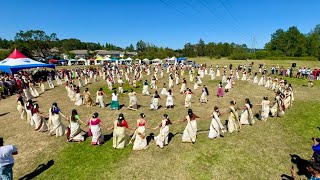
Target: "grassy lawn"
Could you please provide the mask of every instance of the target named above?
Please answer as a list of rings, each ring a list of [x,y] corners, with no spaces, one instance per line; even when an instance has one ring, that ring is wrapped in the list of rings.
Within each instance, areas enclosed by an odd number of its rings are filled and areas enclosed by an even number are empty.
[[[202,82],[209,87],[209,102],[201,105],[198,101],[201,94],[201,89],[195,90],[195,94],[192,98],[192,110],[201,117],[198,123],[198,136],[196,144],[185,144],[180,141],[186,123],[174,124],[169,129],[174,135],[168,146],[160,150],[152,139],[147,150],[134,152],[131,145],[123,150],[113,150],[111,137],[104,145],[98,147],[90,145],[91,137],[82,143],[67,143],[64,137],[57,138],[53,137],[48,137],[47,133],[39,133],[33,132],[30,126],[18,119],[16,111],[14,98],[9,98],[1,101],[1,106],[4,112],[9,111],[8,115],[0,116],[0,135],[5,136],[6,141],[17,145],[20,151],[16,159],[15,172],[15,177],[19,178],[31,172],[41,164],[46,163],[50,160],[54,161],[53,165],[35,178],[41,179],[174,179],[280,179],[281,174],[290,174],[289,168],[292,166],[290,154],[296,154],[308,160],[312,155],[311,144],[311,137],[319,135],[318,122],[320,103],[320,93],[319,82],[315,82],[315,87],[311,88],[305,86],[307,81],[302,79],[286,78],[293,85],[295,99],[293,107],[287,110],[285,116],[280,118],[269,118],[267,122],[258,121],[254,126],[243,126],[241,132],[230,134],[226,133],[224,138],[218,138],[211,141],[208,137],[208,131],[211,120],[209,116],[212,112],[215,105],[219,106],[222,112],[226,112],[230,100],[236,100],[239,107],[243,106],[245,98],[249,97],[253,104],[259,104],[264,96],[274,97],[274,93],[262,87],[254,85],[250,82],[237,81],[234,88],[222,98],[218,99],[215,95],[221,78],[211,81],[207,75]],[[185,96],[178,93],[180,86],[174,86],[173,91],[176,98],[175,102],[176,106],[173,110],[166,110],[162,108],[156,111],[149,111],[150,96],[138,96],[138,100],[143,106],[137,111],[130,111],[124,107],[118,111],[112,111],[108,108],[102,109],[95,107],[89,108],[83,107],[75,107],[73,102],[68,101],[66,90],[62,86],[49,91],[37,99],[42,111],[47,111],[53,101],[57,101],[64,114],[69,116],[72,109],[76,108],[82,120],[87,120],[96,110],[105,124],[110,127],[121,111],[131,127],[135,127],[135,121],[141,112],[145,113],[149,126],[156,127],[160,122],[163,114],[167,113],[172,121],[183,119],[187,109],[183,106]],[[231,63],[235,66],[240,63],[250,63],[245,61],[219,60],[211,60],[197,57],[196,62],[201,63],[227,65]],[[103,87],[108,95],[106,102],[110,101],[110,93],[105,82],[101,80],[88,86],[93,96],[99,87]],[[266,63],[269,67],[276,64],[290,66],[293,61],[256,61],[255,64]],[[299,66],[308,66],[315,67],[319,66],[319,62],[313,61],[294,61]],[[128,105],[128,94],[122,94],[119,100],[121,104]],[[168,76],[165,72],[165,78],[160,80],[157,91],[161,91],[163,82],[168,83]],[[158,131],[147,130],[147,134],[158,134]],[[259,107],[254,105],[253,112],[259,112]],[[4,125],[14,118],[15,124]],[[103,129],[103,133],[109,135],[113,133]],[[126,85],[123,90],[128,90],[132,88]],[[193,83],[188,82],[188,87],[193,87]],[[186,72],[184,76],[188,81],[189,77]],[[226,120],[228,115],[224,115],[221,119]],[[165,100],[159,102],[164,107]],[[141,93],[141,87],[135,91]],[[150,81],[150,77],[143,76]],[[126,133],[133,134],[132,130]]]

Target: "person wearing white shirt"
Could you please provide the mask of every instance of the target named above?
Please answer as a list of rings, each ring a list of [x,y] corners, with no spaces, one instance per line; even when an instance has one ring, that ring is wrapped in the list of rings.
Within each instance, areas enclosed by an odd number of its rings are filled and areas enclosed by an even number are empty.
[[[14,160],[13,155],[17,155],[18,154],[17,149],[15,146],[11,145],[4,145],[3,138],[0,137],[0,179],[7,180],[12,180],[13,178],[13,173],[12,169],[14,164]]]

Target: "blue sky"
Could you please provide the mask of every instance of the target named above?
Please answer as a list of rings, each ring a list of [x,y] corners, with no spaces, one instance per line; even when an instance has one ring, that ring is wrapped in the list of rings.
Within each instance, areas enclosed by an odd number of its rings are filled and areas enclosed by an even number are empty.
[[[254,36],[256,41],[255,48],[262,48],[270,39],[270,35],[279,28],[286,29],[291,26],[297,26],[302,33],[307,33],[320,23],[320,1],[311,0],[193,0],[1,0],[0,38],[12,39],[19,30],[41,29],[49,33],[57,33],[58,38],[77,38],[83,41],[117,44],[122,47],[128,46],[131,42],[135,45],[138,40],[143,40],[161,46],[175,48],[182,48],[186,42],[196,43],[201,37],[205,42],[234,42],[240,44],[245,43],[252,48]]]

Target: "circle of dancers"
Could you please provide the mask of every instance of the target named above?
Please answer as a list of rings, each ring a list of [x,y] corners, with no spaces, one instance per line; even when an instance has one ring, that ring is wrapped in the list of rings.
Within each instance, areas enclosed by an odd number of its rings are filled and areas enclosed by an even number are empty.
[[[236,80],[247,81],[275,92],[275,98],[270,101],[268,97],[262,97],[261,103],[253,105],[248,97],[242,102],[243,106],[239,108],[238,104],[235,100],[231,100],[227,112],[221,112],[218,106],[214,106],[210,117],[200,117],[191,110],[193,92],[187,85],[187,81],[184,77],[185,71],[189,71],[189,79],[190,83],[194,83],[193,90],[196,90],[202,86],[201,95],[199,98],[199,103],[208,103],[207,98],[209,91],[206,85],[203,85],[202,80],[205,76],[209,76],[211,81],[220,76],[221,76],[219,65],[216,65],[216,72],[211,65],[208,72],[206,65],[198,68],[174,65],[167,66],[166,71],[168,75],[168,91],[165,82],[159,95],[158,90],[158,73],[160,73],[160,78],[165,78],[164,69],[160,66],[143,65],[131,66],[109,66],[111,65],[100,68],[77,68],[70,70],[60,70],[53,76],[48,76],[47,82],[50,89],[55,88],[53,81],[53,77],[58,85],[63,85],[62,80],[65,80],[65,89],[70,100],[74,105],[79,106],[83,105],[89,108],[93,106],[98,106],[101,108],[107,108],[105,98],[109,98],[107,94],[101,87],[96,93],[95,102],[87,86],[91,81],[96,82],[100,80],[106,81],[109,90],[112,91],[110,105],[110,110],[120,110],[118,96],[124,93],[123,85],[128,84],[132,87],[128,92],[129,100],[129,104],[127,108],[134,111],[139,109],[141,105],[138,102],[137,95],[147,96],[151,96],[150,105],[150,110],[158,110],[160,105],[159,102],[164,97],[166,98],[165,109],[169,109],[174,108],[174,104],[175,96],[171,89],[175,86],[180,86],[179,95],[185,95],[185,103],[186,111],[180,120],[172,121],[169,113],[164,114],[156,127],[150,127],[147,122],[148,115],[143,113],[137,116],[136,124],[130,127],[124,113],[120,113],[117,119],[110,126],[103,123],[97,112],[93,113],[90,119],[85,121],[81,119],[76,109],[73,109],[70,116],[67,115],[61,110],[56,102],[52,103],[50,109],[46,112],[41,112],[39,104],[32,101],[32,99],[40,95],[35,87],[37,85],[41,89],[40,94],[42,94],[46,91],[44,83],[42,79],[37,83],[33,84],[31,80],[24,76],[22,78],[25,85],[22,92],[18,94],[17,103],[17,108],[21,119],[33,126],[35,131],[42,132],[49,132],[49,135],[58,137],[62,136],[66,136],[68,142],[83,142],[87,136],[91,137],[91,145],[101,145],[105,142],[102,130],[113,131],[113,148],[118,149],[124,148],[129,144],[133,144],[133,150],[142,150],[148,148],[147,136],[146,132],[148,128],[151,131],[159,129],[159,134],[153,138],[155,142],[161,149],[168,144],[169,140],[170,126],[177,123],[185,123],[186,125],[182,137],[182,142],[189,143],[195,143],[198,131],[196,123],[200,120],[211,119],[211,123],[208,123],[209,128],[208,137],[212,139],[219,137],[228,132],[231,133],[240,131],[243,125],[254,125],[255,121],[252,109],[255,105],[260,107],[259,116],[259,120],[266,121],[270,116],[275,117],[279,117],[284,115],[286,109],[292,107],[294,99],[292,86],[284,79],[262,73],[253,73],[249,68],[249,73],[247,73],[246,67],[238,68],[233,71],[231,66],[228,74],[227,66],[223,66],[222,80],[219,82],[216,94],[218,98],[224,97],[226,93],[230,92],[235,84]],[[142,90],[141,95],[133,90],[137,86],[138,82],[142,82]],[[222,115],[227,115],[227,123],[224,125],[221,121]],[[149,81],[143,78],[144,73],[151,77],[150,84]],[[81,124],[87,127],[87,131],[81,130]],[[152,90],[154,90],[154,94],[149,93],[149,85]],[[133,131],[133,135],[129,136],[127,131]],[[80,88],[86,88],[81,94]],[[67,122],[68,126],[64,126],[64,120]],[[238,75],[242,70],[242,78]],[[125,81],[121,80],[124,76]],[[117,84],[118,90],[115,87]],[[261,74],[260,78],[257,76]]]

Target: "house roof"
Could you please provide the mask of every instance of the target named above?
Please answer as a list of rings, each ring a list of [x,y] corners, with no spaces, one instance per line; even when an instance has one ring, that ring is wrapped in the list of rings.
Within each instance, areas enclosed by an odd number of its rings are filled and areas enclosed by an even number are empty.
[[[125,52],[125,54],[130,55],[137,55],[139,53],[135,52]]]
[[[86,55],[87,54],[87,50],[72,50],[71,52],[75,54],[76,55]]]
[[[104,50],[95,50],[95,53],[96,51],[98,55],[117,55],[121,54],[132,55],[137,55],[137,52],[129,52],[123,51],[125,52],[114,50],[108,50],[110,51]],[[75,54],[76,55],[85,55],[87,54],[87,50],[72,50],[71,52]]]
[[[111,50],[110,51],[104,50],[97,50],[94,52],[96,52],[100,55],[114,55],[121,54],[121,51]]]

